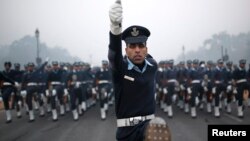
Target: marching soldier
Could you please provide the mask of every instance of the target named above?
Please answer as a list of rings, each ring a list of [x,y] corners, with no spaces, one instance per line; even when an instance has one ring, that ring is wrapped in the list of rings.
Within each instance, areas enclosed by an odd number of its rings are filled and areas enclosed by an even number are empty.
[[[86,63],[85,63],[82,69],[83,73],[82,91],[83,94],[82,109],[85,111],[91,106],[95,104],[95,102],[96,96],[92,94],[92,91],[94,78],[91,72],[91,69],[90,64]]]
[[[167,87],[167,92],[165,96],[166,96],[165,99],[166,97],[165,101],[167,105],[168,117],[172,118],[173,114],[172,105],[173,101],[172,100],[176,93],[175,94],[176,90],[176,87],[179,87],[179,82],[177,80],[177,70],[178,69],[174,68],[174,59],[173,61],[172,59],[167,62],[169,63],[168,70],[166,71]]]
[[[203,93],[203,92],[202,88],[203,89],[201,85],[201,80],[203,76],[202,75],[199,70],[199,60],[197,59],[193,60],[193,67],[190,73],[189,81],[191,85],[189,86],[192,86],[188,88],[188,92],[189,96],[188,96],[190,100],[191,112],[191,116],[192,118],[196,118],[197,114],[196,113],[196,105],[198,104],[199,98],[198,99],[199,95],[199,94]]]
[[[184,111],[186,114],[189,113],[189,109],[191,108],[189,108],[190,104],[189,105],[190,101],[190,94],[191,90],[190,92],[191,88],[190,90],[191,86],[191,81],[190,83],[191,79],[190,77],[192,70],[192,60],[187,60],[187,68],[186,66],[187,71],[187,75],[186,88],[186,92],[184,96],[185,101],[184,102]]]
[[[187,85],[186,85],[188,77],[188,71],[186,67],[185,69],[185,62],[183,61],[182,60],[179,64],[179,68],[177,73],[177,77],[180,87],[180,91],[178,93],[178,105],[180,109],[183,109],[184,108],[184,104],[186,92],[186,89]]]
[[[106,113],[108,109],[108,98],[111,92],[112,86],[111,81],[112,83],[112,78],[110,68],[109,70],[109,65],[107,60],[103,60],[102,62],[102,66],[101,70],[96,73],[94,83],[95,83],[94,85],[98,91],[100,103],[101,120],[102,119],[106,119]]]
[[[44,68],[47,64],[47,61],[44,64],[37,69],[35,70],[34,66],[35,67],[34,63],[28,63],[28,70],[24,75],[22,82],[22,86],[24,90],[24,88],[26,89],[21,92],[26,94],[26,102],[28,106],[29,114],[29,122],[33,122],[35,119],[33,108],[33,104],[32,103],[33,99],[36,95],[38,91],[38,82],[37,84],[39,77],[38,79],[39,73],[40,71],[44,69]],[[47,60],[49,59],[45,59]]]
[[[213,80],[214,86],[212,90],[212,92],[214,95],[215,104],[214,111],[214,116],[218,118],[220,117],[220,113],[219,108],[221,104],[221,99],[220,99],[223,95],[226,89],[225,86],[224,73],[223,66],[224,68],[224,63],[222,59],[220,59],[217,61],[217,65],[214,71],[214,75]]]
[[[82,79],[82,74],[80,70],[80,64],[79,62],[75,62],[74,65],[73,70],[69,77],[69,84],[68,84],[70,95],[71,111],[72,109],[73,118],[75,121],[78,120],[79,116],[79,113],[81,116],[82,112],[81,104],[82,100],[82,91],[81,87]]]
[[[57,104],[56,102],[56,98],[58,99],[60,107],[60,115],[63,116],[64,116],[65,112],[64,101],[63,97],[64,93],[64,89],[63,78],[63,73],[62,69],[60,69],[59,63],[57,61],[53,61],[52,64],[52,70],[49,74],[48,79],[48,88],[47,95],[50,95],[51,99],[52,116],[52,120],[55,121],[59,120],[58,119],[58,116],[56,108]]]
[[[111,7],[109,13],[110,18],[111,22],[110,31],[109,38],[110,36],[109,51],[108,56],[111,66],[113,82],[114,86],[117,123],[117,130],[116,139],[119,141],[142,141],[146,138],[152,137],[158,139],[158,136],[144,136],[146,132],[151,130],[154,126],[149,126],[155,123],[150,123],[149,121],[154,118],[155,108],[155,85],[157,68],[157,64],[155,60],[147,52],[147,45],[146,41],[150,35],[150,31],[146,28],[141,26],[134,25],[129,27],[122,32],[121,28],[122,22],[122,10],[121,1],[117,0]],[[125,58],[122,54],[122,40],[124,40],[126,44],[126,49],[125,47],[126,54]],[[160,138],[166,138],[170,141],[169,137],[163,136]],[[162,132],[167,131],[160,127]]]
[[[15,88],[14,102],[12,103],[12,107],[16,107],[17,113],[17,117],[20,118],[22,117],[21,112],[21,106],[23,105],[23,101],[22,97],[20,93],[21,89],[21,87],[17,87],[19,88]],[[15,82],[18,82],[16,83],[21,84],[22,78],[23,78],[24,70],[23,72],[20,68],[20,64],[19,63],[15,63],[14,66],[14,75],[13,77]]]
[[[232,102],[234,96],[233,93],[233,89],[234,89],[232,84],[233,74],[233,70],[232,65],[233,65],[232,61],[228,61],[226,64],[225,73],[224,71],[225,76],[226,92],[226,96],[225,100],[226,110],[228,114],[230,114],[232,110],[231,106],[231,102]]]
[[[243,108],[243,101],[244,101],[243,97],[244,91],[248,90],[247,83],[247,72],[245,67],[246,61],[245,59],[241,59],[239,62],[239,67],[235,70],[234,70],[233,74],[234,84],[236,85],[237,89],[237,93],[236,97],[238,101],[238,109],[237,107],[238,112],[238,116],[239,118],[243,118],[244,117]]]
[[[162,88],[162,80],[163,82],[162,78],[164,69],[164,61],[160,61],[158,66],[159,66],[157,71],[156,80],[156,89],[157,93],[156,98],[156,102],[158,102],[160,106],[161,109],[164,109],[163,93]]]
[[[4,65],[5,69],[2,73],[1,71],[1,75],[0,79],[2,83],[1,86],[2,92],[1,90],[2,95],[2,97],[1,95],[4,105],[4,107],[6,115],[6,123],[8,123],[12,122],[12,118],[11,111],[12,107],[9,107],[13,105],[8,102],[13,102],[13,98],[15,90],[15,86],[18,87],[19,85],[18,83],[14,81],[13,76],[14,76],[14,72],[11,68],[12,65],[11,62],[5,62]]]
[[[207,106],[206,104],[207,108],[207,112],[210,113],[212,112],[212,103],[213,97],[212,93],[213,83],[212,81],[213,77],[213,71],[214,73],[213,67],[213,63],[210,59],[208,62],[207,60],[207,66],[205,72],[204,78],[202,83],[202,87],[203,86],[206,98]]]

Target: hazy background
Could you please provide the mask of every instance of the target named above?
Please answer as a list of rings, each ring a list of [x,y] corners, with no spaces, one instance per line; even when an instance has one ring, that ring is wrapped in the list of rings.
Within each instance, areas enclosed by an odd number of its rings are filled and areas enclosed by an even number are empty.
[[[150,53],[158,61],[164,59],[178,59],[176,60],[199,58],[216,60],[221,57],[221,47],[228,50],[228,54],[237,62],[239,58],[248,57],[248,63],[250,63],[249,53],[250,53],[250,0],[122,0],[124,13],[123,28],[136,24],[145,26],[149,28],[151,32],[151,36],[148,41],[148,48]],[[72,62],[72,61],[81,60],[92,63],[94,65],[99,65],[102,59],[107,59],[108,44],[109,38],[109,19],[108,12],[110,5],[116,0],[16,0],[0,0],[0,47],[1,63],[7,60],[16,61],[35,61],[36,53],[36,46],[35,31],[37,27],[40,32],[40,44],[41,42],[40,56],[44,58],[48,56],[53,59]],[[185,49],[183,53],[183,45]],[[25,58],[19,59],[23,56]]]

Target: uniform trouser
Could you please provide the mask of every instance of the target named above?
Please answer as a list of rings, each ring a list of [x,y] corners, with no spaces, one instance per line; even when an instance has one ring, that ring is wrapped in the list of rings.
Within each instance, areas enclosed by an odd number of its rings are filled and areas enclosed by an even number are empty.
[[[144,137],[146,128],[149,122],[150,121],[145,121],[138,124],[138,125],[127,127],[121,127],[117,129],[116,133],[116,137],[117,141],[144,141]]]
[[[186,88],[184,83],[181,83],[181,84],[185,89],[180,89],[179,93],[178,91],[178,96],[179,100],[183,101],[184,100],[185,92],[186,94]]]
[[[80,104],[82,100],[82,95],[81,88],[73,88],[71,89],[70,90],[70,95],[71,109],[74,110],[78,107],[76,105],[77,103],[77,98],[78,100],[78,104]]]
[[[220,97],[222,92],[226,90],[225,86],[222,84],[217,84],[215,85],[216,89],[216,92],[214,96],[215,102],[215,107],[218,107],[220,103]]]
[[[198,95],[199,97],[199,93],[203,92],[202,91],[202,87],[200,83],[192,83],[192,89],[191,87],[192,90],[190,102],[191,107],[195,107],[196,105],[195,100]]]
[[[37,87],[35,86],[27,86],[26,91],[27,89],[26,102],[27,106],[28,104],[28,109],[31,110],[33,110],[32,102],[33,98],[34,97],[36,92],[37,92]]]
[[[88,86],[88,84],[82,84],[80,88],[81,88],[82,100],[79,102],[84,102],[85,101],[89,98],[87,90]]]
[[[210,83],[208,83],[207,86],[206,99],[208,103],[211,103],[212,101],[212,84]]]
[[[52,95],[51,98],[51,105],[52,109],[56,109],[56,96],[58,99],[60,104],[63,105],[64,104],[63,99],[64,90],[63,86],[59,85],[54,85],[53,87],[53,91],[54,89],[56,91],[56,95]]]
[[[43,86],[39,86],[38,89],[38,101],[40,106],[43,106],[44,104],[44,102],[42,98],[42,95],[45,95],[46,87],[45,85],[41,85]]]
[[[109,102],[108,101],[108,95],[110,92],[110,85],[108,84],[99,84],[98,86],[98,90],[100,91],[98,91],[100,103],[100,107],[103,108],[105,103]]]
[[[12,104],[12,108],[16,107],[16,110],[19,111],[20,111],[20,105],[18,105],[18,101],[22,101],[22,96],[20,95],[20,91],[17,90],[17,88],[13,88],[14,90],[14,95]]]
[[[166,95],[165,102],[167,105],[171,105],[172,103],[172,96],[174,95],[175,91],[175,83],[168,83],[167,90],[168,91]]]
[[[247,90],[248,89],[247,82],[241,82],[243,83],[238,83],[237,86],[237,96],[236,97],[238,101],[238,106],[242,106],[243,104],[243,96],[244,90]]]
[[[5,110],[9,110],[10,106],[9,108],[9,101],[11,97],[11,95],[14,91],[14,88],[11,86],[7,86],[6,88],[6,86],[2,88],[2,96],[4,104],[4,106]]]
[[[227,89],[226,91],[226,93],[227,101],[225,102],[230,103],[231,103],[233,96],[233,90],[228,91]],[[231,84],[226,85],[229,86],[231,85],[232,86]]]

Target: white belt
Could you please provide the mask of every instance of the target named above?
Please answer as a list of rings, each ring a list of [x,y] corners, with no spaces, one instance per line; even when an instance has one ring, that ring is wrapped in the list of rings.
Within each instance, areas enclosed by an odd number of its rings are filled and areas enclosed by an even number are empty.
[[[239,81],[238,79],[236,83],[240,83],[247,82],[247,80],[245,79],[240,79]]]
[[[200,80],[193,80],[192,83],[200,83]]]
[[[171,79],[167,81],[170,83],[174,82],[174,83],[178,81],[175,79]]]
[[[37,86],[37,83],[36,83],[30,82],[32,83],[27,83],[27,86]]]
[[[145,116],[140,116],[127,118],[121,119],[117,119],[117,127],[122,127],[133,126],[143,121],[152,119],[156,116],[153,114]]]
[[[47,84],[46,83],[38,83],[39,86],[43,86]]]
[[[215,84],[221,84],[221,81],[215,81]]]
[[[109,81],[107,80],[100,80],[98,83],[98,84],[109,83]]]
[[[4,86],[11,86],[12,84],[8,82],[4,82],[3,85]]]
[[[54,81],[50,83],[53,85],[61,85],[63,83]]]

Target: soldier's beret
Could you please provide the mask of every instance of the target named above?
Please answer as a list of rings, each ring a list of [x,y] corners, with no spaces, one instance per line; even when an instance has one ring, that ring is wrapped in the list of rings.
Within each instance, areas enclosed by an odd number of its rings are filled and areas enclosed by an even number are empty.
[[[52,61],[52,65],[58,65],[59,64],[58,61]]]
[[[174,64],[174,60],[172,59],[171,58],[168,62],[170,63],[168,64]]]
[[[228,61],[227,60],[226,65],[232,65],[234,63],[232,61]]]
[[[241,64],[246,64],[246,60],[244,59],[242,59],[238,62]]]
[[[142,26],[134,25],[132,26],[131,26],[124,30],[122,34],[122,40],[124,40],[127,44],[130,43],[142,43],[146,42],[148,38],[150,35],[150,31],[146,28]]]
[[[184,65],[186,63],[184,61],[180,61],[180,65]]]
[[[213,63],[214,62],[210,60],[208,61],[207,62],[208,65],[212,65]]]
[[[30,62],[26,65],[29,66],[35,66],[33,62]]]
[[[16,67],[20,67],[20,64],[19,63],[15,63],[14,66]]]
[[[194,59],[193,62],[193,64],[199,64],[199,60],[198,59]]]
[[[9,65],[11,68],[12,64],[11,62],[6,62],[5,61],[4,66]]]
[[[102,60],[102,64],[106,64],[107,66],[108,62],[107,60],[106,60]]]
[[[222,64],[223,62],[223,60],[222,59],[218,59],[217,62],[218,64]]]
[[[187,64],[192,64],[192,60],[187,60]]]

